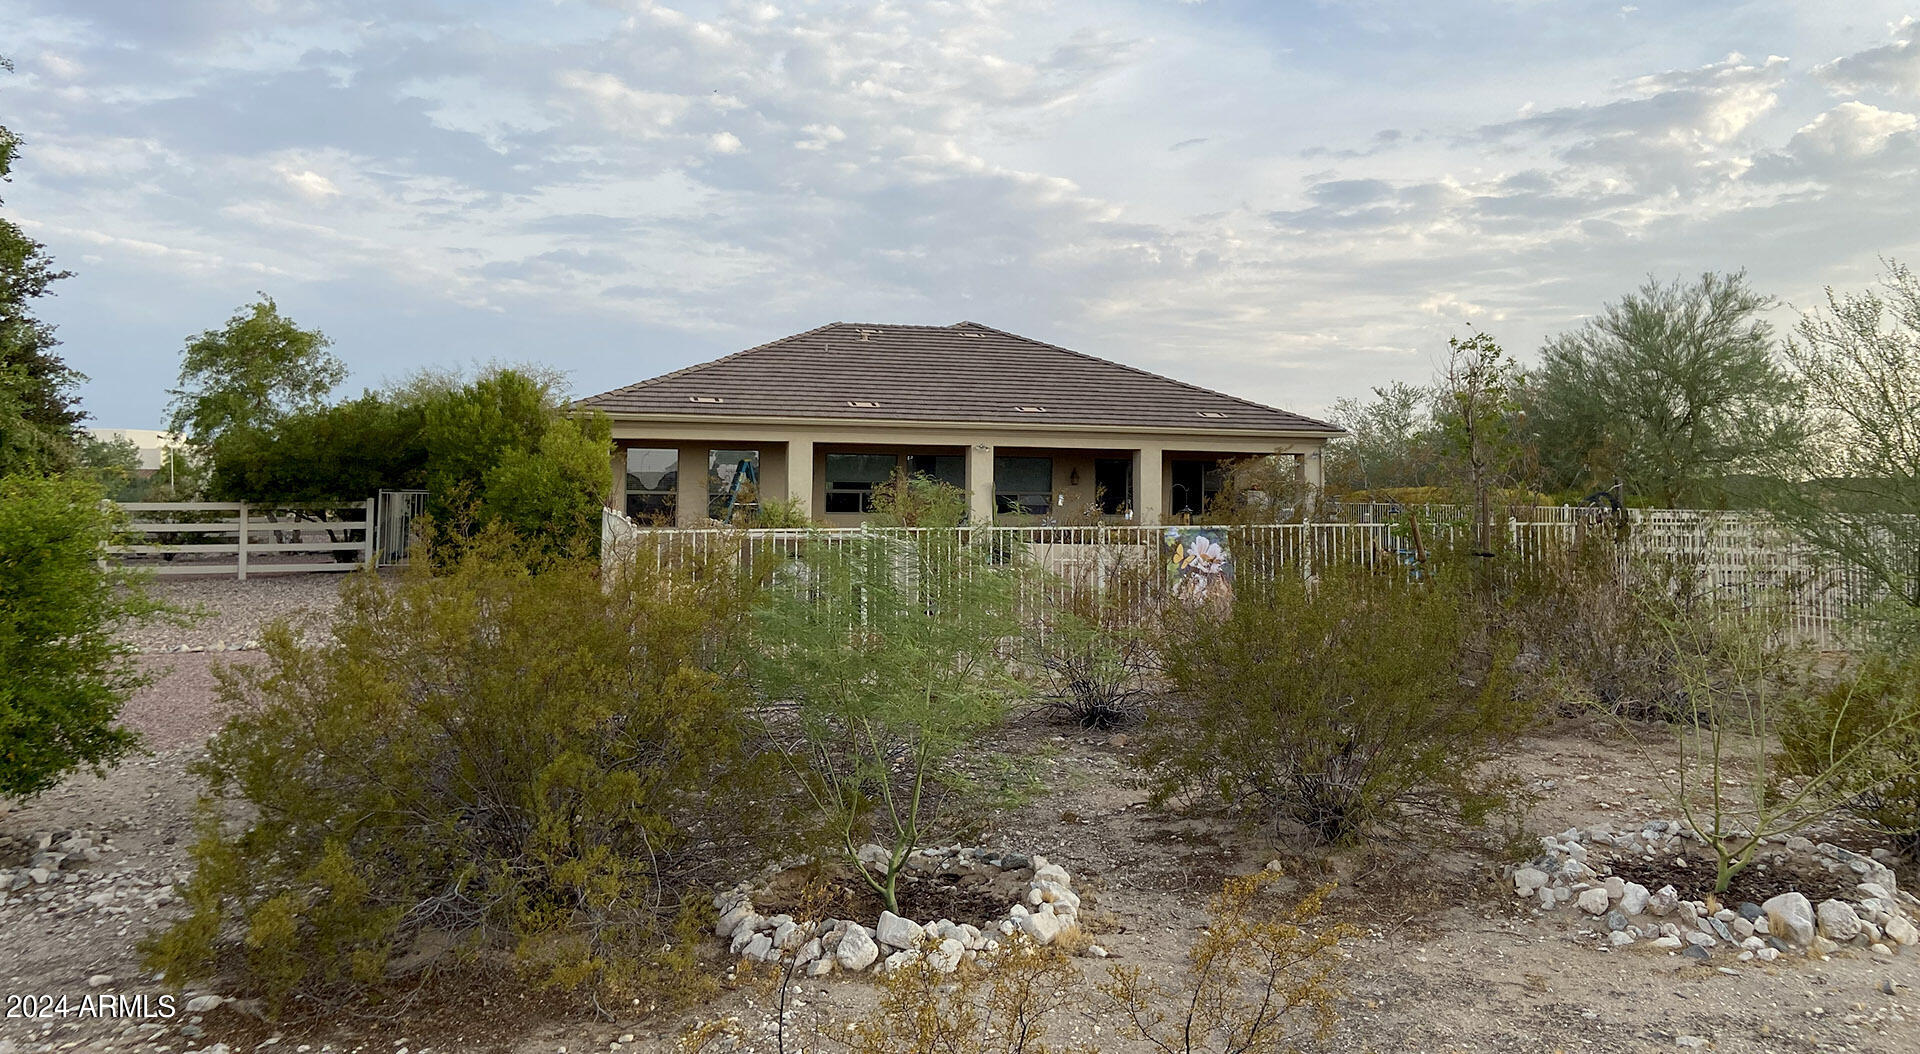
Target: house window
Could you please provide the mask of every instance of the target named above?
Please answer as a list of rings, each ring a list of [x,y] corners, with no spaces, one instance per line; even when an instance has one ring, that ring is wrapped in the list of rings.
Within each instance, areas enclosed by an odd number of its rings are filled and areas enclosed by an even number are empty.
[[[960,455],[930,455],[915,454],[907,456],[907,471],[910,476],[923,476],[962,490],[966,489],[965,470],[965,457]]]
[[[710,450],[708,472],[708,515],[713,519],[731,523],[739,516],[750,514],[758,506],[759,455],[757,450]]]
[[[867,513],[871,511],[874,490],[887,482],[895,474],[898,458],[891,454],[825,454],[825,513]]]
[[[1094,480],[1098,503],[1103,514],[1116,515],[1131,511],[1133,504],[1133,461],[1127,458],[1096,458],[1094,470]]]
[[[674,523],[677,504],[677,451],[669,448],[629,448],[626,452],[625,492],[627,516],[639,523],[669,525]]]
[[[995,504],[998,512],[1035,515],[1046,515],[1053,505],[1052,459],[1047,457],[998,456],[994,458]]]
[[[1170,510],[1173,514],[1197,515],[1205,512],[1221,488],[1225,475],[1218,460],[1176,460],[1171,461],[1169,473],[1172,499]]]

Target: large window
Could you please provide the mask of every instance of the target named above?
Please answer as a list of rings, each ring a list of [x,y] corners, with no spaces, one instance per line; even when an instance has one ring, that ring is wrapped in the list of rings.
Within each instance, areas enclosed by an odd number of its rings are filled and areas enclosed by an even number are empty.
[[[1095,462],[1094,479],[1097,499],[1101,512],[1108,515],[1130,514],[1133,508],[1133,461],[1128,458],[1097,458]]]
[[[965,457],[961,455],[939,455],[913,454],[907,456],[907,471],[910,476],[923,476],[962,490],[966,489],[965,467]]]
[[[871,513],[874,491],[889,480],[896,471],[898,458],[891,454],[843,454],[827,453],[825,457],[825,513]]]
[[[626,451],[625,494],[627,515],[638,523],[669,525],[674,524],[677,501],[678,453],[673,449],[647,448],[630,448]]]
[[[749,516],[758,505],[759,455],[757,450],[710,450],[708,473],[708,515],[713,519],[731,523],[740,518]]]
[[[1034,515],[1045,515],[1050,512],[1054,501],[1052,482],[1052,459],[1047,457],[1009,456],[996,456],[994,460],[994,476],[995,504],[997,512]]]
[[[1171,499],[1170,514],[1198,515],[1206,511],[1221,488],[1225,475],[1218,460],[1177,460],[1172,461],[1170,467]]]

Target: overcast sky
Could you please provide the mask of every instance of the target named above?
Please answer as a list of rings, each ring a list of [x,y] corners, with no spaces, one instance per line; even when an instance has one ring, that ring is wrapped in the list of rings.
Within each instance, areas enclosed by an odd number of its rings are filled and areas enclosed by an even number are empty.
[[[0,48],[19,68],[0,80],[0,120],[27,139],[3,208],[75,273],[40,310],[59,330],[98,424],[156,426],[184,341],[266,290],[297,320],[332,335],[358,390],[431,365],[530,359],[567,369],[576,394],[607,389],[829,321],[981,322],[1308,413],[1390,379],[1425,380],[1447,335],[1478,324],[1520,355],[1645,279],[1745,267],[1761,289],[1808,307],[1826,286],[1864,287],[1885,255],[1920,262],[1920,30],[1911,1],[1595,4],[1571,2],[1197,2],[701,3],[379,0],[0,0]]]

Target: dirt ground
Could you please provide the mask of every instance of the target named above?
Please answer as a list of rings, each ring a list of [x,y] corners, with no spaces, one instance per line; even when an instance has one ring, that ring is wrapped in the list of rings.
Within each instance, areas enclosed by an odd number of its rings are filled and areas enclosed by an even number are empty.
[[[1347,946],[1339,1024],[1322,1049],[1334,1051],[1648,1051],[1696,1048],[1724,1051],[1920,1051],[1920,949],[1886,960],[1845,949],[1826,960],[1791,954],[1772,963],[1696,962],[1647,946],[1606,949],[1567,911],[1541,916],[1516,902],[1501,875],[1503,839],[1498,832],[1417,831],[1330,856],[1276,833],[1248,830],[1216,815],[1154,809],[1135,781],[1127,735],[1063,729],[1029,717],[1005,730],[1002,746],[1031,760],[1038,788],[1023,806],[993,818],[971,843],[1045,855],[1068,869],[1105,929],[1094,937],[1111,957],[1077,959],[1089,991],[1113,964],[1132,964],[1163,977],[1179,967],[1222,877],[1259,870],[1278,858],[1294,882],[1341,881],[1327,915],[1368,932]],[[763,1030],[773,1017],[761,992],[742,987],[686,1015],[603,1019],[520,989],[464,994],[459,1006],[401,1008],[387,1021],[334,1022],[317,1032],[279,1029],[229,1009],[188,1015],[183,1004],[202,990],[174,993],[140,970],[137,939],[182,913],[172,885],[185,880],[198,781],[186,769],[223,716],[211,690],[211,664],[257,661],[257,652],[143,655],[159,678],[127,707],[125,723],[150,734],[154,750],[99,777],[86,773],[0,820],[0,870],[22,867],[23,839],[41,831],[96,830],[111,850],[40,900],[15,896],[0,906],[0,995],[148,996],[149,1017],[0,1019],[0,1054],[46,1051],[288,1051],[669,1051],[678,1032],[696,1020],[736,1016],[750,1037],[738,1050],[773,1050]],[[1666,759],[1607,725],[1569,722],[1532,738],[1508,764],[1539,797],[1525,825],[1534,836],[1602,824],[1623,829],[1670,813],[1659,778]],[[871,980],[838,976],[798,985],[794,1018],[799,1027],[864,1014],[876,1000]],[[1053,1039],[1121,1054],[1147,1049],[1117,1037],[1111,1020],[1075,1010],[1052,1021]],[[1865,852],[1872,844],[1838,827],[1818,835]],[[174,999],[171,1017],[157,1012],[162,995]],[[808,1040],[808,1051],[838,1047]]]

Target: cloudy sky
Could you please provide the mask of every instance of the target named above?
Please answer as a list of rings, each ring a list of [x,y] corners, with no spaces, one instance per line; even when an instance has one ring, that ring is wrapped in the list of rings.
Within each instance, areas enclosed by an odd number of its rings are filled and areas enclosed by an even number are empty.
[[[1888,2],[1653,3],[1207,0],[683,3],[437,0],[0,0],[1,120],[28,140],[3,207],[75,273],[46,305],[102,425],[155,426],[184,341],[264,290],[298,321],[325,329],[364,386],[428,365],[533,359],[567,369],[576,393],[596,392],[828,321],[982,322],[1306,412],[1390,379],[1424,380],[1448,334],[1478,324],[1520,354],[1645,279],[1741,267],[1789,304],[1811,306],[1824,286],[1863,287],[1886,256],[1920,260],[1920,4]]]

